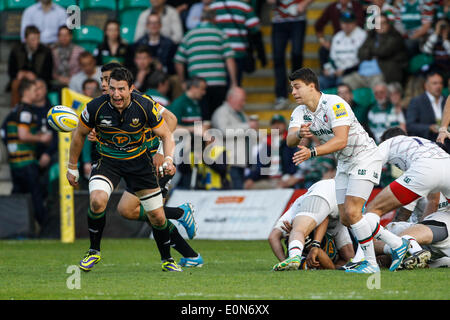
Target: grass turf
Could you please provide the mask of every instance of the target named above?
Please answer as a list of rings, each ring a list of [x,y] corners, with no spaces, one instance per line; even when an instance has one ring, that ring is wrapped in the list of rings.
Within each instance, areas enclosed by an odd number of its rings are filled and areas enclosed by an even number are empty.
[[[450,269],[432,269],[392,272],[382,270],[379,280],[379,289],[370,289],[366,286],[370,275],[347,274],[339,271],[323,270],[280,272],[270,272],[276,261],[266,241],[216,241],[194,240],[189,243],[204,257],[205,265],[201,268],[185,268],[183,273],[162,273],[155,241],[146,239],[104,239],[102,243],[102,261],[89,273],[80,272],[80,289],[69,289],[66,282],[75,283],[69,277],[75,275],[67,272],[69,266],[78,264],[89,244],[88,240],[83,239],[71,244],[63,244],[55,240],[44,240],[0,241],[0,299],[86,299],[219,300],[251,300],[346,299],[447,299],[450,295]],[[172,249],[174,258],[179,260],[180,255]]]

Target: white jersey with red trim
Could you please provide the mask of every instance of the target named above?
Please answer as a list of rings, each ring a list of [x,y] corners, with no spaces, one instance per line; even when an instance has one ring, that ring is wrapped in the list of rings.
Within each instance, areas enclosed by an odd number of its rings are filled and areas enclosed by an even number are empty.
[[[435,143],[429,140],[420,137],[399,135],[386,140],[378,146],[379,153],[382,157],[383,165],[387,163],[395,165],[403,171],[408,170],[413,162],[423,159],[450,159],[450,155],[447,153]]]
[[[377,148],[376,144],[364,129],[358,121],[348,103],[340,97],[336,95],[326,94],[322,93],[317,108],[315,112],[310,111],[306,105],[300,105],[296,107],[291,116],[289,128],[298,127],[299,129],[302,124],[311,123],[310,130],[313,135],[317,136],[322,145],[334,137],[333,128],[346,125],[350,127],[346,147],[334,153],[335,158],[339,161],[351,163],[365,158]]]

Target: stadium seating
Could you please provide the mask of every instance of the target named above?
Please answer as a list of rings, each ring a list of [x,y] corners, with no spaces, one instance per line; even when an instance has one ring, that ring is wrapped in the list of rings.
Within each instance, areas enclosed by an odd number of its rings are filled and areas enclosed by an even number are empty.
[[[119,0],[118,3],[118,9],[121,13],[122,10],[133,9],[139,9],[144,10],[150,7],[151,3],[147,0]]]
[[[73,36],[73,42],[81,46],[86,50],[92,53],[97,46],[103,41],[103,31],[97,27],[89,25],[85,25],[78,29],[74,29]]]
[[[110,10],[115,11],[116,9],[116,1],[106,0],[79,0],[79,5],[81,10],[92,10],[96,9],[100,10]]]
[[[116,5],[116,1],[112,0],[79,0],[79,4],[81,11],[81,21],[82,25],[95,26],[102,30],[107,20],[116,18],[116,11],[117,7]]]
[[[130,44],[134,42],[134,35],[137,23],[140,13],[150,7],[150,4],[148,0],[119,0],[118,6],[119,12],[119,20],[121,24],[121,37],[125,40]]]
[[[61,6],[64,8],[66,8],[72,5],[77,5],[77,0],[52,0],[52,2]]]
[[[35,4],[36,0],[0,0],[0,39],[5,40],[20,40],[20,29],[22,13],[24,9],[34,4]]]

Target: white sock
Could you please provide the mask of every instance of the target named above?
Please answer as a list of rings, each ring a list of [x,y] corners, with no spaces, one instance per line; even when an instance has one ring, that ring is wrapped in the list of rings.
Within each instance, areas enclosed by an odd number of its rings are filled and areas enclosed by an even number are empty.
[[[408,250],[411,255],[422,250],[422,248],[419,244],[414,237],[407,235],[405,235],[401,237],[410,241],[410,249]]]
[[[303,249],[303,244],[298,240],[294,240],[290,242],[288,248],[289,253],[289,257],[292,257],[297,256],[301,257]]]
[[[364,258],[364,253],[361,247],[358,242],[357,252],[356,250],[355,256],[352,258],[352,262],[359,262],[363,260]]]
[[[383,248],[383,253],[387,255],[391,255],[391,249],[389,245],[385,244]]]
[[[369,263],[373,265],[377,265],[372,234],[371,228],[369,222],[363,216],[359,221],[351,226],[352,229],[364,253],[365,258]]]
[[[385,227],[380,226],[380,231],[378,235],[377,239],[381,240],[387,244],[393,249],[395,249],[399,247],[403,244],[401,237],[398,236],[384,228]]]
[[[378,240],[377,236],[379,235],[380,231],[380,218],[377,214],[369,212],[363,215],[368,222],[371,228],[372,234],[373,237]]]

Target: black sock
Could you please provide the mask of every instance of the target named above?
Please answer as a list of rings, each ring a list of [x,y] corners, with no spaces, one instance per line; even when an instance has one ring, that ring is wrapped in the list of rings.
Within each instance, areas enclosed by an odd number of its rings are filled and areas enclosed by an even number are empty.
[[[90,249],[100,251],[100,244],[102,236],[102,234],[105,224],[106,220],[105,211],[104,211],[100,213],[96,213],[92,212],[90,208],[88,208],[88,227],[90,238]]]
[[[165,215],[167,219],[172,219],[177,220],[181,218],[184,214],[184,210],[178,207],[164,207]]]
[[[186,241],[179,233],[176,227],[174,225],[174,227],[170,232],[170,236],[171,246],[180,253],[183,257],[187,258],[188,257],[197,257],[198,255]]]
[[[170,248],[170,237],[169,228],[174,225],[167,219],[163,226],[156,226],[152,225],[154,239],[155,239],[157,246],[161,256],[161,260],[164,261],[170,259],[171,259]]]

